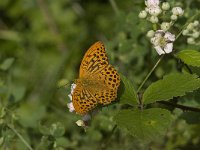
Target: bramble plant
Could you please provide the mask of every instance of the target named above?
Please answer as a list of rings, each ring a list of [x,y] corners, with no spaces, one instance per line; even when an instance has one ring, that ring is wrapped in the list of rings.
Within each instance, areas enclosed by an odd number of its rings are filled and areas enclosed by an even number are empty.
[[[195,0],[187,1],[182,0],[174,1],[144,0],[126,1],[115,0],[103,1],[81,1],[65,0],[44,2],[44,0],[28,1],[19,0],[15,2],[9,0],[0,2],[0,49],[0,149],[15,149],[44,150],[54,149],[58,150],[71,149],[142,149],[199,149],[200,141],[199,131],[200,115],[200,22],[199,2]],[[99,40],[104,42],[109,62],[119,73],[121,82],[117,94],[117,99],[107,106],[97,107],[84,115],[69,112],[75,112],[72,100],[75,84],[67,84],[77,78],[81,59],[89,46]]]

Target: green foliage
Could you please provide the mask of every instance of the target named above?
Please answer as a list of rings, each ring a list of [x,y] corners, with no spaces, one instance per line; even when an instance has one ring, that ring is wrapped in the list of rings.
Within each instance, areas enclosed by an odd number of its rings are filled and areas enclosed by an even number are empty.
[[[142,140],[154,140],[158,138],[160,137],[158,136],[165,134],[165,133],[171,122],[171,115],[169,111],[163,109],[157,108],[151,108],[153,109],[139,110],[121,110],[114,118],[117,124],[120,128],[124,128],[128,130],[128,133]]]
[[[172,97],[182,96],[186,94],[186,92],[191,92],[199,88],[200,88],[200,80],[197,75],[184,74],[176,73],[172,73],[174,74],[167,75],[161,80],[159,80],[151,84],[145,91],[143,97],[143,101],[145,104],[152,103],[157,101],[166,100],[164,101],[174,98]]]
[[[172,25],[172,34],[179,35],[174,44],[174,49],[180,52],[174,58],[172,53],[165,56],[142,87],[138,94],[135,89],[140,86],[149,72],[155,64],[159,57],[146,34],[152,27],[148,20],[138,18],[138,14],[145,6],[144,1],[138,0],[120,1],[122,0],[96,1],[88,0],[84,1],[74,0],[47,1],[43,0],[30,1],[22,0],[1,0],[0,5],[0,125],[0,149],[8,149],[25,150],[29,149],[44,150],[56,149],[61,150],[68,149],[72,150],[77,149],[83,150],[94,149],[107,149],[111,150],[132,149],[140,150],[153,149],[199,149],[200,140],[199,113],[169,106],[164,106],[156,103],[148,104],[160,100],[168,100],[175,105],[181,105],[199,110],[200,106],[199,96],[199,90],[193,91],[198,88],[200,72],[199,67],[199,46],[187,44],[186,39],[180,33],[186,22],[190,20],[199,8],[197,0],[186,1],[182,0],[174,1],[169,1],[171,7],[180,6],[184,9],[185,14]],[[77,126],[75,122],[83,116],[68,112],[67,105],[70,85],[78,76],[81,59],[90,45],[99,40],[103,41],[111,64],[125,76],[121,75],[121,85],[118,95],[118,101],[102,108],[97,115],[93,116],[90,127],[85,130]],[[159,19],[159,24],[152,26],[155,30],[159,29],[160,25],[166,18],[170,18],[171,11],[164,12],[165,16]],[[162,80],[163,76],[177,71],[181,73],[168,75]],[[170,127],[171,115],[175,120]],[[137,107],[142,108],[145,110],[137,110]],[[199,19],[198,15],[192,19]],[[188,75],[192,72],[197,75]],[[179,51],[183,49],[189,49],[185,51]],[[147,89],[143,95],[143,89]],[[145,105],[141,104],[142,99]],[[117,122],[117,128],[114,127]],[[169,109],[169,111],[161,108]]]
[[[0,69],[4,71],[8,70],[10,68],[14,61],[14,58],[8,58],[2,62],[0,66]]]
[[[177,57],[181,59],[185,64],[193,66],[200,67],[200,52],[195,50],[184,50],[182,51],[178,53],[177,52]]]
[[[131,81],[128,79],[123,75],[121,75],[121,78],[123,85],[120,86],[123,86],[123,90],[124,90],[122,94],[121,96],[120,94],[120,103],[122,104],[126,104],[133,105],[133,106],[138,104],[138,100],[136,92],[134,89],[134,87]]]

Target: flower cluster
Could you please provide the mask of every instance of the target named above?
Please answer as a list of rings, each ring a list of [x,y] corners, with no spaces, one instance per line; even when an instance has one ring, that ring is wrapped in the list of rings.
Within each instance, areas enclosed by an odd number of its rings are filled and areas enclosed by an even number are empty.
[[[75,111],[72,101],[72,97],[75,87],[76,89],[76,84],[73,83],[71,86],[71,93],[68,95],[70,99],[70,103],[67,104],[68,107],[70,112],[74,112]]]
[[[139,18],[145,18],[149,21],[154,24],[157,24],[157,28],[153,30],[148,31],[147,33],[147,37],[150,38],[151,42],[159,55],[168,53],[172,52],[173,48],[173,43],[175,40],[175,35],[169,32],[169,30],[177,19],[184,14],[184,10],[180,7],[173,7],[172,9],[168,2],[164,2],[162,3],[158,0],[146,0],[145,3],[146,6],[144,10],[142,10],[139,14]],[[166,20],[170,20],[170,22],[166,22],[163,18],[167,18],[166,19]],[[159,18],[161,18],[163,19],[159,19]],[[169,16],[168,18],[166,17]]]
[[[187,39],[187,43],[190,44],[196,44],[198,39],[199,39],[200,35],[200,24],[198,20],[196,20],[193,22],[188,24],[188,25],[185,30],[184,29],[182,33],[183,35],[188,37]]]
[[[162,14],[163,16],[167,14],[165,13],[170,10],[170,4],[167,2],[163,2],[161,5],[159,0],[146,0],[145,3],[146,6],[144,10],[142,10],[139,14],[139,18],[147,18],[147,20],[148,20],[152,23],[158,23],[159,21],[158,16]],[[176,21],[178,18],[179,17],[183,15],[184,13],[183,9],[180,7],[173,7],[170,12],[171,14],[170,18],[171,20],[172,21]]]

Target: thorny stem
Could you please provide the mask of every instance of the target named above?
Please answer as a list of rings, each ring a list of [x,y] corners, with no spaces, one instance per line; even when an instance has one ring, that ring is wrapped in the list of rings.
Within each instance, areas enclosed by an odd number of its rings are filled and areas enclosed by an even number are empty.
[[[155,69],[163,58],[164,56],[163,54],[158,60],[154,66],[145,78],[139,87],[137,91],[138,94],[139,92],[147,80]]]
[[[11,129],[19,138],[26,146],[29,150],[34,150],[32,148],[28,143],[18,131],[16,130],[15,129],[12,125],[8,125],[7,123],[7,127]]]

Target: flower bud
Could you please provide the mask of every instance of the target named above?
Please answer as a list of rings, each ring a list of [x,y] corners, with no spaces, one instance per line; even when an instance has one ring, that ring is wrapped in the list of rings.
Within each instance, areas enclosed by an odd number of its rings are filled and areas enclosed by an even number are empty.
[[[147,14],[148,13],[144,10],[140,12],[138,16],[138,17],[143,19],[146,18]]]
[[[199,25],[199,21],[197,20],[195,20],[193,24],[194,26],[198,26]]]
[[[187,43],[190,44],[195,44],[194,38],[191,37],[187,39]]]
[[[194,39],[198,38],[200,34],[198,31],[197,31],[193,33],[192,36]]]
[[[186,35],[190,32],[186,29],[184,31],[183,29],[182,35]]]
[[[152,38],[153,37],[155,32],[153,30],[149,30],[146,35],[147,37]]]
[[[194,24],[193,23],[189,23],[189,25],[187,27],[188,30],[191,31],[193,30],[194,26]]]
[[[167,31],[170,27],[170,23],[166,22],[163,22],[161,25],[161,29],[165,31]]]
[[[155,16],[151,16],[150,18],[150,22],[154,23],[158,23],[158,18]]]
[[[165,11],[170,9],[170,4],[167,2],[163,2],[162,5],[162,9],[165,10]]]
[[[181,16],[183,15],[184,11],[181,7],[174,7],[173,9],[172,7],[172,12],[174,15]]]
[[[162,11],[159,6],[155,6],[157,7],[149,7],[148,10],[149,14],[153,16],[158,16]]]
[[[177,18],[177,15],[173,15],[175,14],[171,15],[170,19],[171,17],[171,21],[172,19],[173,21],[177,20],[178,16]]]

